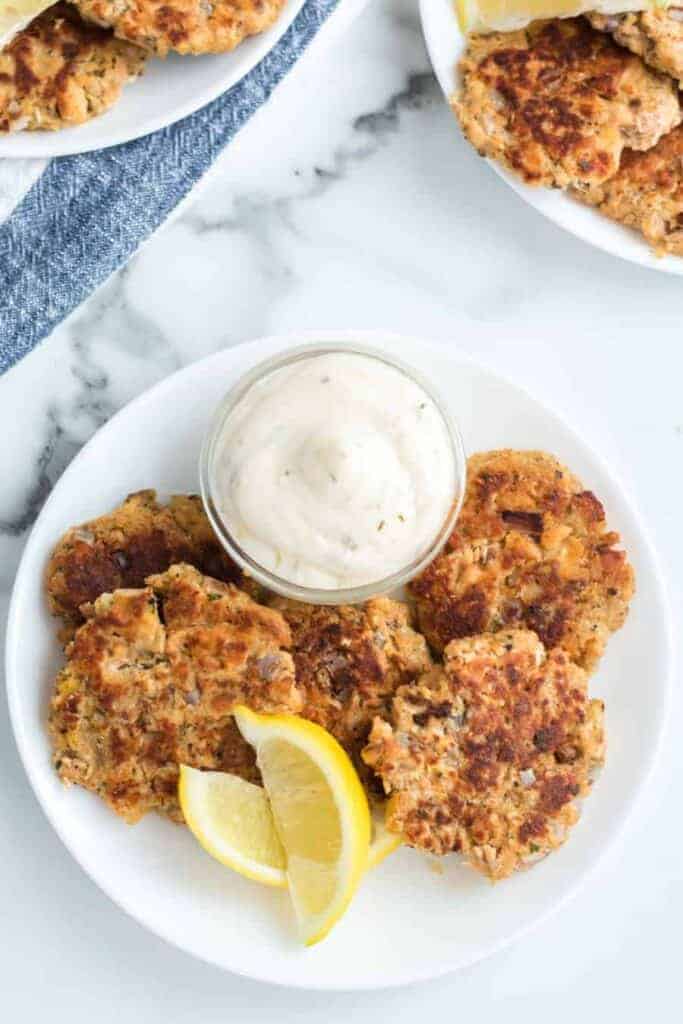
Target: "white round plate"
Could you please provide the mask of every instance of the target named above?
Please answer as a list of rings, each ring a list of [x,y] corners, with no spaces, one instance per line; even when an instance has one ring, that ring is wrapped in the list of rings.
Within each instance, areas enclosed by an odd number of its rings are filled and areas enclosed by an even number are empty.
[[[513,174],[492,161],[487,161],[522,199],[558,225],[588,243],[611,254],[652,269],[678,275],[683,274],[683,259],[672,256],[656,257],[639,234],[609,220],[594,210],[575,201],[561,191],[545,188],[536,188],[526,185]],[[459,27],[453,0],[420,0],[421,19],[428,52],[441,87],[447,98],[453,95],[458,85],[457,65],[464,53],[465,41]]]
[[[253,978],[301,988],[357,989],[396,985],[433,977],[477,961],[521,935],[565,901],[578,887],[620,831],[653,762],[666,714],[671,654],[667,611],[655,557],[640,523],[617,484],[591,450],[555,414],[510,383],[444,347],[375,332],[319,332],[258,341],[223,351],[181,370],[136,399],[108,422],[79,454],[56,485],[31,534],[16,578],[7,631],[7,680],[10,710],[18,746],[32,785],[51,823],[82,867],[113,900],[159,936],[208,962]],[[470,451],[502,446],[546,448],[570,465],[605,502],[610,522],[621,531],[638,576],[638,593],[626,626],[615,636],[592,686],[606,700],[610,756],[578,823],[565,847],[528,871],[495,886],[449,857],[435,865],[414,851],[401,850],[366,877],[347,915],[324,942],[308,951],[297,946],[287,895],[245,880],[208,858],[187,830],[151,815],[134,827],[126,826],[91,793],[63,787],[51,766],[45,719],[52,680],[61,660],[43,590],[44,571],[51,548],[68,527],[111,509],[129,492],[152,486],[162,492],[197,491],[199,445],[220,397],[239,376],[262,359],[303,341],[355,341],[386,349],[421,371],[448,400]]]
[[[184,118],[216,98],[234,85],[256,66],[277,43],[301,9],[305,0],[286,0],[281,15],[269,30],[246,40],[231,53],[182,57],[174,53],[164,60],[148,59],[143,76],[125,86],[121,99],[111,110],[83,125],[54,132],[21,132],[0,137],[0,157],[33,157],[48,158],[85,152],[117,145],[143,136]]]

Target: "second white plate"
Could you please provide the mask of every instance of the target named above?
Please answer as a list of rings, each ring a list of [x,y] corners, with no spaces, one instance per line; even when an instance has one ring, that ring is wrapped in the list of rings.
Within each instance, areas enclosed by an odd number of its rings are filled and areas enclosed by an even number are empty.
[[[490,166],[530,205],[564,229],[592,245],[611,254],[655,270],[679,275],[683,274],[683,259],[672,256],[656,257],[641,236],[609,220],[590,208],[577,203],[565,194],[557,190],[527,186],[514,175],[489,160]],[[436,75],[447,98],[455,92],[457,85],[457,65],[464,52],[465,41],[458,24],[453,0],[420,0],[420,9],[423,29],[427,46]],[[453,130],[459,130],[456,123]]]
[[[173,54],[164,60],[149,59],[142,77],[127,85],[119,102],[108,112],[82,125],[53,132],[20,132],[0,137],[0,157],[53,157],[85,152],[120,144],[143,136],[184,118],[210,102],[233,86],[258,64],[282,37],[306,0],[286,0],[282,13],[270,30],[246,40],[230,53],[192,57]]]

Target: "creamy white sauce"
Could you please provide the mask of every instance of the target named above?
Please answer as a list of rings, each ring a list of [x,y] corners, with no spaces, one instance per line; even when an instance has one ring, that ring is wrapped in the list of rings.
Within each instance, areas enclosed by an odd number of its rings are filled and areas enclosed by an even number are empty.
[[[404,568],[426,553],[443,527],[456,495],[456,470],[449,430],[434,402],[417,383],[397,369],[371,357],[352,353],[319,354],[274,371],[248,390],[224,422],[213,460],[213,488],[216,505],[231,535],[256,562],[279,577],[301,586],[330,589],[376,583]]]

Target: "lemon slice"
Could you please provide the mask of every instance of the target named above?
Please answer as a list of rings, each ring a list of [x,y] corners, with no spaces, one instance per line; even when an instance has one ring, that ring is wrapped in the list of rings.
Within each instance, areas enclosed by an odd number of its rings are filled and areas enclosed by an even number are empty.
[[[402,841],[400,836],[388,830],[385,823],[385,816],[386,804],[374,804],[371,809],[372,835],[368,856],[367,870],[374,868],[401,845]]]
[[[249,878],[267,885],[282,887],[287,886],[286,857],[275,828],[269,801],[264,789],[229,773],[200,771],[183,764],[180,768],[179,799],[188,826],[205,850],[218,861]],[[371,835],[366,870],[374,868],[401,845],[401,838],[388,830],[385,824],[385,804],[376,804],[371,809]]]
[[[456,7],[459,23],[463,33],[495,31],[510,31],[520,28],[537,19],[571,17],[591,11],[603,14],[617,14],[668,7],[668,2],[640,0],[456,0]]]
[[[36,17],[55,2],[55,0],[0,0],[0,50],[7,46],[15,35],[22,30]]]
[[[325,937],[347,909],[367,865],[371,828],[370,815],[366,796],[349,758],[333,737],[318,725],[291,715],[259,715],[243,707],[235,710],[235,719],[243,736],[256,750],[258,764],[271,805],[276,829],[286,853],[288,883],[302,938],[306,945],[312,945]]]
[[[200,771],[181,764],[179,786],[179,799],[182,811],[188,826],[205,850],[218,861],[249,878],[267,885],[283,887],[287,886],[286,857],[275,828],[268,798],[262,788],[231,774],[212,771]]]

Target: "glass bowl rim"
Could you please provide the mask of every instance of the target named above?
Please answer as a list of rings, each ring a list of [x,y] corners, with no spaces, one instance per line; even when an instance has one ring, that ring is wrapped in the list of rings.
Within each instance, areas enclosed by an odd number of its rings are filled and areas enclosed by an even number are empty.
[[[239,377],[222,398],[211,420],[201,448],[199,463],[200,491],[204,508],[214,532],[228,555],[240,569],[267,589],[287,598],[318,605],[359,604],[372,597],[388,593],[402,587],[427,567],[441,551],[453,530],[463,503],[467,476],[467,459],[460,429],[437,390],[419,371],[385,351],[365,344],[352,342],[313,342],[294,346],[262,360]],[[424,391],[434,404],[446,428],[452,453],[456,482],[456,496],[439,532],[427,549],[408,565],[376,581],[354,586],[335,588],[308,587],[279,576],[259,563],[241,547],[231,534],[213,498],[212,469],[217,444],[226,420],[252,387],[281,369],[312,357],[339,353],[354,354],[377,360],[403,374]]]

